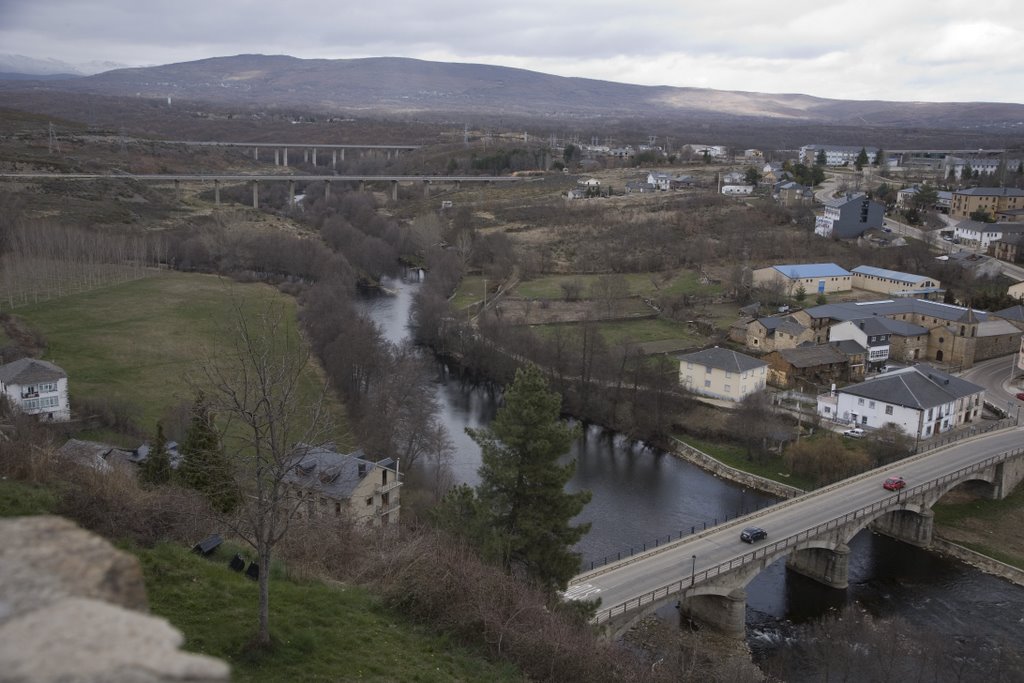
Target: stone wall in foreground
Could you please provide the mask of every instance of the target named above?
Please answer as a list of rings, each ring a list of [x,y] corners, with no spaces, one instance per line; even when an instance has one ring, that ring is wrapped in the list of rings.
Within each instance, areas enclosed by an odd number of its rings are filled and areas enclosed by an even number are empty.
[[[38,516],[0,519],[0,680],[7,682],[49,682],[160,683],[185,681],[199,683],[230,680],[229,666],[219,659],[181,651],[182,634],[165,620],[149,614],[141,567],[136,557],[114,548],[109,542],[58,516]]]

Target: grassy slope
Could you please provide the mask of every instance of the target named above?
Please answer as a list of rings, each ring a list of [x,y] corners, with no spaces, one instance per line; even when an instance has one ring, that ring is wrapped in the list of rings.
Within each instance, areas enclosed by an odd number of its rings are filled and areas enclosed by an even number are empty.
[[[76,397],[107,398],[131,404],[138,411],[139,425],[150,432],[171,406],[192,399],[186,377],[197,372],[200,363],[217,347],[234,315],[233,301],[247,310],[259,310],[269,302],[283,306],[292,325],[294,321],[295,300],[266,285],[242,285],[213,276],[168,272],[146,279],[120,284],[20,309],[16,313],[45,335],[48,342],[47,358],[67,370],[72,403]],[[340,404],[333,402],[333,413],[343,435],[344,421]]]
[[[316,582],[299,582],[273,576],[271,580],[271,628],[277,643],[270,653],[253,652],[245,647],[253,633],[256,619],[257,591],[256,583],[227,569],[225,556],[206,561],[178,546],[162,545],[150,550],[135,550],[144,567],[152,612],[165,617],[186,634],[186,649],[224,658],[232,664],[234,681],[446,681],[521,681],[515,670],[490,663],[413,624],[382,608],[374,597],[360,588]]]
[[[226,568],[229,551],[219,552],[207,561],[178,546],[163,544],[151,549],[130,548],[142,563],[151,612],[165,618],[185,634],[185,649],[225,659],[232,665],[234,681],[412,681],[427,682],[468,681],[522,681],[513,667],[492,663],[383,608],[375,597],[360,588],[316,581],[297,581],[271,574],[271,628],[277,643],[270,652],[253,652],[246,647],[256,627],[257,584]],[[18,481],[0,480],[0,517],[53,513],[58,496],[50,489]]]

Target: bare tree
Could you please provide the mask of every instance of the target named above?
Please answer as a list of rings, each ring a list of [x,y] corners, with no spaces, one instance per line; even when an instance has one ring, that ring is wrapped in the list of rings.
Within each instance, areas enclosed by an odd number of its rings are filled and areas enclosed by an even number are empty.
[[[283,538],[303,499],[293,493],[287,481],[289,473],[309,450],[326,443],[331,424],[325,409],[326,384],[316,389],[311,380],[310,356],[293,325],[288,324],[283,307],[271,304],[254,314],[236,302],[232,327],[217,355],[205,361],[195,384],[205,387],[211,411],[215,414],[225,453],[232,463],[240,504],[236,510],[223,516],[223,522],[254,549],[258,558],[259,612],[256,645],[270,646],[269,611],[269,581],[271,558],[275,547]]]

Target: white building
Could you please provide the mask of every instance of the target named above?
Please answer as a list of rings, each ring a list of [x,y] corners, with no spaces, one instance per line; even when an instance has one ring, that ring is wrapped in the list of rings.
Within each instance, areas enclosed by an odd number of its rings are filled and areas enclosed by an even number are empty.
[[[741,401],[746,396],[763,390],[766,383],[768,363],[731,350],[716,347],[702,351],[675,355],[680,364],[679,377],[680,384],[693,392],[710,397],[731,401]]]
[[[818,397],[817,406],[819,415],[829,420],[870,428],[878,428],[890,423],[896,424],[907,434],[916,438],[926,438],[949,431],[959,425],[979,420],[983,409],[984,388],[926,365],[920,365],[899,369]]]
[[[723,195],[734,196],[743,196],[752,195],[754,188],[752,185],[723,185],[721,192]]]
[[[991,242],[1000,240],[1007,234],[1024,234],[1024,224],[1002,223],[989,223],[971,220],[963,220],[955,225],[954,236],[960,240],[962,244],[976,248],[982,251],[987,251]]]
[[[52,363],[38,359],[24,358],[0,367],[0,390],[16,408],[25,413],[38,416],[40,420],[59,422],[70,421],[70,410],[68,394],[68,378],[64,370]]]
[[[887,326],[876,318],[864,318],[866,319],[846,321],[833,325],[829,329],[829,343],[847,340],[856,342],[863,348],[867,350],[867,359],[870,367],[877,367],[885,364],[890,355],[890,339],[891,333]]]
[[[868,164],[873,164],[878,151],[877,148],[871,147],[831,145],[812,144],[800,147],[800,158],[806,165],[812,165],[816,163],[818,152],[824,150],[826,159],[825,164],[834,167],[839,166],[854,165],[862,150],[866,152],[868,159]]]

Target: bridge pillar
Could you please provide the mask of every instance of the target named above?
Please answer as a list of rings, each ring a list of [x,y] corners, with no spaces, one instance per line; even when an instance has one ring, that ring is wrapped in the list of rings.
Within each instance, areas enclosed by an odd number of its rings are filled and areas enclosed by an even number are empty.
[[[293,210],[295,203],[295,181],[291,180],[288,184],[289,190],[289,211]]]
[[[219,179],[214,179],[214,188],[215,202],[215,206],[220,206],[220,183]]]
[[[335,150],[332,150],[332,156],[331,167],[332,169],[336,168],[337,164],[337,158],[338,156],[336,148]]]
[[[398,200],[398,181],[391,181],[392,198],[393,202]]]
[[[994,498],[1000,500],[1005,498],[1012,493],[1017,486],[1024,480],[1024,458],[1019,457],[1006,460],[996,466],[994,479],[995,485]]]
[[[318,151],[316,147],[315,146],[312,150],[311,162],[313,166],[317,166],[317,151]]]
[[[848,586],[848,562],[850,550],[847,545],[841,544],[836,549],[824,548],[812,548],[794,551],[787,559],[786,564],[788,569],[833,588],[845,590]]]
[[[288,166],[288,149],[286,146],[283,150],[283,166],[286,167]]]
[[[429,199],[430,195],[430,180],[424,180],[423,183],[424,194],[424,198]]]
[[[326,201],[327,200],[330,199],[331,189],[331,183],[328,179],[328,181],[325,181],[325,193],[324,197]]]
[[[178,179],[174,179],[174,192],[176,201],[180,201],[181,197],[180,180]]]
[[[931,545],[934,522],[934,513],[930,508],[919,512],[912,510],[896,510],[878,518],[871,525],[874,530],[902,541],[923,548]]]
[[[364,192],[365,190],[365,181],[361,179],[360,179],[358,183],[358,191],[360,192]]]
[[[345,160],[345,148],[341,148],[340,151],[340,159],[343,163]]]
[[[259,208],[258,187],[258,181],[254,180],[252,182],[253,206],[254,210]]]
[[[725,595],[705,594],[689,597],[684,597],[680,602],[680,613],[710,627],[714,630],[728,636],[740,639],[745,637],[746,590],[742,588],[738,588]]]
[[[259,148],[254,146],[253,151],[253,156],[254,160],[258,161],[259,159],[258,152],[259,154]]]
[[[276,166],[280,165],[280,150],[275,148],[274,153],[274,165]]]

